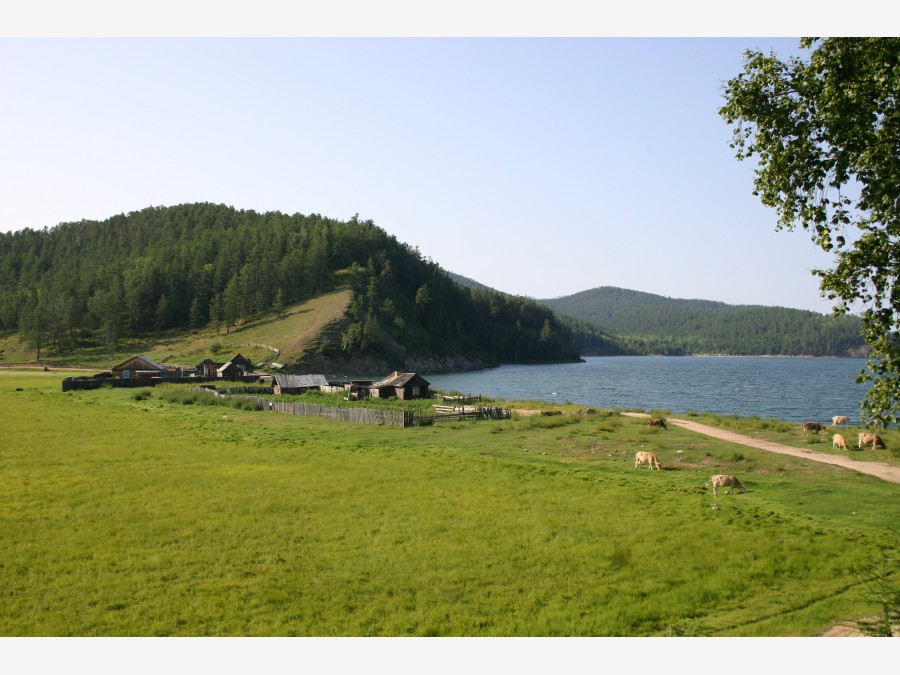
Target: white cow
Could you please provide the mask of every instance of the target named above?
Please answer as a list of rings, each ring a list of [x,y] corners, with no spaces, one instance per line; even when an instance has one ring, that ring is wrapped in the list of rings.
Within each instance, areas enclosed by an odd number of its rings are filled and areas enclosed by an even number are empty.
[[[711,483],[713,487],[714,497],[717,497],[717,489],[721,487],[730,487],[731,489],[727,494],[733,494],[734,488],[740,489],[742,493],[747,491],[746,489],[736,476],[726,475],[712,475],[706,483],[707,486]]]
[[[644,463],[648,464],[651,471],[655,466],[657,470],[661,470],[659,462],[656,453],[642,451],[635,454],[635,468],[637,468]]]
[[[846,440],[844,436],[840,434],[833,434],[833,449],[840,449],[847,450],[848,448]]]
[[[833,416],[832,419],[833,427],[836,427],[841,424],[845,425],[849,425],[849,416]]]

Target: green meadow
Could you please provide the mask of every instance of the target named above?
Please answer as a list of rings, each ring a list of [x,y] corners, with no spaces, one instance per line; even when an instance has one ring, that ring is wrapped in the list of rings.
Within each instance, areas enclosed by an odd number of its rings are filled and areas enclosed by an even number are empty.
[[[613,411],[586,411],[562,405],[563,414],[401,429],[359,425],[166,399],[159,390],[104,389],[61,393],[62,372],[0,371],[0,636],[813,636],[838,623],[878,612],[863,580],[887,556],[897,558],[900,486],[848,470],[726,443],[675,428],[661,430]],[[748,492],[714,496],[704,484],[711,473],[736,473]],[[657,451],[663,470],[634,469],[635,451]]]

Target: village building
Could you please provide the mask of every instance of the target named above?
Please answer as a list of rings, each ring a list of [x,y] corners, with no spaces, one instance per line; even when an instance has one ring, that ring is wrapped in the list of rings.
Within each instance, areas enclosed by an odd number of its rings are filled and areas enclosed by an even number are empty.
[[[136,355],[117,365],[112,367],[111,370],[113,377],[123,379],[130,379],[156,377],[163,377],[166,367],[142,355]]]
[[[252,364],[250,360],[240,354],[236,354],[231,360],[219,367],[216,371],[216,377],[223,377],[227,378],[236,377],[241,377],[249,375],[252,370]]]
[[[388,398],[394,396],[399,399],[404,400],[419,398],[425,398],[429,396],[429,382],[415,373],[401,373],[394,371],[391,375],[384,379],[371,385],[369,389],[370,396],[377,398]]]
[[[273,393],[277,395],[280,394],[299,394],[311,390],[322,390],[330,385],[324,375],[318,374],[296,375],[284,375],[278,374],[274,376]]]
[[[369,390],[373,383],[373,380],[351,380],[343,382],[340,386],[340,388],[347,392],[349,400],[356,400],[363,399],[369,396]]]
[[[216,362],[209,358],[206,358],[196,366],[196,371],[197,377],[204,378],[213,378],[217,377],[217,370],[226,364],[220,362]]]

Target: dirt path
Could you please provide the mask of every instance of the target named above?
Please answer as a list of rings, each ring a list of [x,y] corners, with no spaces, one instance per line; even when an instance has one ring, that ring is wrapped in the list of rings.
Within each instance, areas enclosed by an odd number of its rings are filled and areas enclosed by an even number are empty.
[[[887,481],[900,484],[900,468],[880,462],[863,462],[841,455],[833,455],[794,447],[767,440],[758,439],[731,431],[677,418],[666,418],[666,423],[684,428],[691,431],[735,443],[768,451],[803,458],[814,461],[832,464],[877,477]],[[650,417],[646,414],[622,412],[623,415],[634,417]]]

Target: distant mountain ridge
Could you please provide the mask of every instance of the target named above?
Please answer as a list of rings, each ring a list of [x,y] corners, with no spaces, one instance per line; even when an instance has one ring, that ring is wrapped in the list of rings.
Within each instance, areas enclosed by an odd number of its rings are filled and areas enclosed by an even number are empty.
[[[861,356],[865,354],[865,344],[860,335],[861,320],[854,316],[832,317],[805,310],[755,305],[733,305],[715,301],[692,299],[678,299],[615,287],[604,286],[559,298],[536,300],[558,314],[580,320],[613,336],[626,353],[686,354]]]

